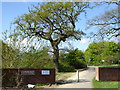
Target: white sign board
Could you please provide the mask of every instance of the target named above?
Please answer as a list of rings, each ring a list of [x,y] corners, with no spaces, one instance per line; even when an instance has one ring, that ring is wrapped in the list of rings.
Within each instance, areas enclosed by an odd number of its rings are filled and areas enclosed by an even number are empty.
[[[44,75],[50,75],[50,70],[41,70],[41,74]]]

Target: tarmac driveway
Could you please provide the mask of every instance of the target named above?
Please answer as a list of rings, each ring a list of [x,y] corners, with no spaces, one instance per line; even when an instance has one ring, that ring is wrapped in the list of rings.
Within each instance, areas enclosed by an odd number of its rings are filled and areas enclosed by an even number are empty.
[[[92,88],[92,80],[94,76],[95,78],[95,67],[88,67],[88,69],[83,71],[80,71],[79,74],[79,83],[78,80],[78,73],[76,72],[77,73],[67,79],[67,81],[63,84],[58,85],[56,88]]]

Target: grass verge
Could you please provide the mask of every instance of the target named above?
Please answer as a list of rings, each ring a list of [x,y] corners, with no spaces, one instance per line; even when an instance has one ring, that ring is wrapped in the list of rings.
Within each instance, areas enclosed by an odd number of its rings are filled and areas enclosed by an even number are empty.
[[[116,68],[120,67],[120,65],[118,64],[114,64],[112,65],[107,65],[97,66],[100,67],[118,67]]]
[[[120,86],[120,82],[114,81],[99,81],[95,80],[95,79],[94,77],[92,81],[93,87],[94,88],[120,88],[119,84]]]
[[[34,88],[43,88],[44,86],[48,86],[50,84],[37,84],[35,85],[36,87]]]

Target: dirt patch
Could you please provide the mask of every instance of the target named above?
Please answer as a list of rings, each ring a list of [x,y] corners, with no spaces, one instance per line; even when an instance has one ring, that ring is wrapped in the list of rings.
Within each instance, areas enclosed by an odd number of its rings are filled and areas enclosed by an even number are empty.
[[[62,81],[61,80],[65,81],[70,77],[76,74],[75,72],[71,72],[67,73],[61,73],[56,76],[56,80],[57,79],[56,81]]]
[[[55,88],[60,84],[62,84],[67,81],[68,77],[69,79],[70,77],[75,75],[77,73],[75,72],[70,72],[66,73],[67,72],[63,73],[58,73],[56,76],[56,84],[49,85],[45,86],[42,86],[42,88]]]

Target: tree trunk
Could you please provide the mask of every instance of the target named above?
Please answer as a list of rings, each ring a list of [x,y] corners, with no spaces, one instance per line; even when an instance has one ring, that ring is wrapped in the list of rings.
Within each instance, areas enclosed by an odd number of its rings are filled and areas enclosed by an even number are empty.
[[[54,50],[53,53],[54,54],[53,57],[53,61],[55,66],[56,72],[59,72],[60,68],[59,59],[59,50],[58,45],[52,44],[53,50]]]
[[[55,51],[54,52],[53,61],[54,61],[56,72],[59,72],[60,67],[59,62],[59,50]]]

